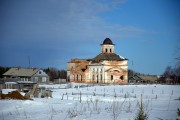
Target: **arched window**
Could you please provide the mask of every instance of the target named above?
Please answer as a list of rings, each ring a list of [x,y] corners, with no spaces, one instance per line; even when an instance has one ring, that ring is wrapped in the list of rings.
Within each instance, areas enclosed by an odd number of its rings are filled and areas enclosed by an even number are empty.
[[[110,48],[110,54],[112,52]]]
[[[105,48],[107,54],[108,50],[106,47],[106,50]]]
[[[113,80],[113,75],[111,75],[111,80]]]
[[[124,79],[123,75],[119,77],[121,78],[119,79],[123,80]]]
[[[97,83],[99,83],[99,76],[97,74]]]
[[[68,82],[70,82],[70,78],[69,74],[67,78]]]
[[[78,74],[77,76],[77,81],[78,79]]]

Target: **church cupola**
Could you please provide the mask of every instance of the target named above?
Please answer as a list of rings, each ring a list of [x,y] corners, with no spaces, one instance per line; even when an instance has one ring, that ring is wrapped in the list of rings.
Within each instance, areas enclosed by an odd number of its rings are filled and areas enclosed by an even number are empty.
[[[114,53],[114,45],[112,41],[108,38],[106,38],[103,42],[103,44],[101,44],[101,53]]]

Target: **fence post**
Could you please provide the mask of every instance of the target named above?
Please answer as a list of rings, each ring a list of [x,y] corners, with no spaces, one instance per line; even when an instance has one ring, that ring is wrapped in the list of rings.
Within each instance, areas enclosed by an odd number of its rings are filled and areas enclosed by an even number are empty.
[[[80,104],[81,102],[81,91],[80,93]]]

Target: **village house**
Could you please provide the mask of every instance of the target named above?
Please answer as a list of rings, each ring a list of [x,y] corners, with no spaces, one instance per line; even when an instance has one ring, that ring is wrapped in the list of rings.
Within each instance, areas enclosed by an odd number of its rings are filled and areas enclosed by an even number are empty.
[[[91,59],[73,59],[69,62],[67,64],[67,80],[71,82],[91,83],[96,83],[115,84],[128,84],[128,79],[127,75],[128,71],[128,67],[127,63],[128,61],[127,59],[120,56],[115,53],[115,44],[108,38],[106,38],[101,45],[101,51],[98,55]]]
[[[43,70],[35,68],[23,68],[17,67],[19,68],[12,68],[8,70],[8,71],[3,74],[5,79],[12,78],[18,78],[20,82],[21,81],[30,81],[40,83],[48,83],[49,81],[49,77]]]
[[[51,95],[52,91],[38,86],[40,84],[45,84],[49,83],[49,77],[42,69],[30,68],[22,68],[18,67],[16,68],[12,68],[8,70],[8,71],[3,74],[4,78],[0,79],[0,92],[1,94],[4,89],[15,90],[17,90],[26,93],[25,96],[32,97],[30,96],[39,97],[51,97]]]
[[[132,84],[146,83],[151,83],[149,84],[154,83],[158,83],[160,76],[156,75],[138,75],[136,74],[130,77],[129,78],[129,83]]]
[[[45,84],[49,83],[49,77],[43,70],[34,68],[22,68],[18,67],[16,68],[12,68],[8,70],[8,71],[3,74],[4,78],[0,80],[4,84],[4,88],[9,89],[21,89],[27,87],[33,88],[32,87],[33,85],[38,83],[41,84]]]

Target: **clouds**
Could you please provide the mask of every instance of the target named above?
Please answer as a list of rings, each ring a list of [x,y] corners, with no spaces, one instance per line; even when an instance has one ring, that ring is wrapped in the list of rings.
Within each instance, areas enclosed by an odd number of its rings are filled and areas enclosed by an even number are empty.
[[[90,0],[49,0],[37,1],[33,0],[29,1],[24,1],[19,0],[15,1],[1,1],[2,3],[0,7],[1,8],[0,17],[1,17],[0,24],[2,26],[0,29],[1,49],[6,49],[6,54],[12,54],[20,57],[16,58],[17,62],[19,59],[26,58],[26,56],[34,56],[37,62],[39,53],[41,56],[40,60],[45,59],[49,64],[55,60],[57,65],[60,59],[66,59],[60,64],[65,64],[67,59],[66,54],[70,54],[68,58],[78,57],[82,56],[87,57],[94,57],[95,53],[99,53],[98,43],[99,45],[106,37],[110,37],[115,40],[140,34],[144,32],[143,29],[132,26],[125,26],[117,24],[108,23],[100,14],[105,12],[112,11],[116,9],[126,2],[123,0],[114,0],[110,1],[102,0],[101,1],[97,0],[92,1]],[[10,59],[3,53],[4,57],[3,64],[6,64],[6,59]],[[97,48],[90,51],[85,48],[93,48],[91,47]]]
[[[0,61],[0,65],[15,66],[28,66],[28,62],[23,62],[30,56],[34,67],[39,67],[50,66],[60,68],[61,64],[66,69],[66,63],[72,58],[92,58],[100,52],[100,45],[106,37],[110,37],[113,42],[117,45],[116,49],[116,53],[128,58],[138,61],[140,66],[143,64],[149,65],[148,60],[149,59],[139,60],[138,55],[148,58],[147,55],[155,56],[160,62],[162,58],[162,55],[161,58],[156,54],[158,52],[153,52],[151,47],[155,44],[156,45],[154,49],[159,50],[159,46],[163,46],[162,51],[165,50],[164,53],[168,53],[169,60],[171,53],[167,50],[172,49],[170,40],[172,39],[179,38],[179,31],[174,32],[168,28],[171,26],[177,26],[177,24],[173,24],[164,19],[168,17],[163,10],[169,11],[167,15],[173,16],[173,13],[169,9],[167,2],[165,2],[161,5],[162,0],[158,2],[161,6],[158,6],[157,2],[146,2],[142,1],[138,4],[136,1],[116,0],[37,0],[0,0],[0,56],[3,56]],[[169,61],[165,60],[163,65]],[[152,45],[149,47],[145,47],[150,45],[150,41]],[[143,48],[148,50],[141,50],[143,45]],[[161,8],[161,12],[157,11]],[[167,39],[167,43],[163,41]]]
[[[85,41],[89,41],[88,38],[92,40],[93,39],[97,38],[97,39],[101,38],[105,36],[118,36],[120,32],[124,35],[142,32],[141,28],[136,28],[133,26],[123,26],[114,24],[110,24],[101,17],[98,14],[115,9],[123,3],[123,0],[105,1],[77,0],[78,1],[70,0],[54,0],[52,1],[46,0],[44,1],[29,1],[9,2],[6,6],[2,6],[3,11],[3,15],[1,14],[2,19],[1,24],[2,26],[1,31],[6,31],[1,35],[3,42],[8,40],[13,41],[21,41],[21,42],[25,41],[35,43],[31,41],[39,41],[48,42],[52,41],[56,42],[61,41],[78,41],[80,42]]]

